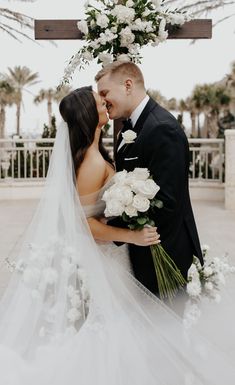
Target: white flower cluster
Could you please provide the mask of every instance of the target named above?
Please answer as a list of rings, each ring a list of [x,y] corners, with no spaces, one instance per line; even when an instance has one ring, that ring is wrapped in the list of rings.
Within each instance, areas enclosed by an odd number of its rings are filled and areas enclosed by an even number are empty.
[[[136,132],[132,130],[128,129],[130,130],[127,130],[123,133],[122,134],[123,139],[126,144],[128,144],[133,143],[137,136]]]
[[[177,10],[171,11],[164,6],[164,0],[123,0],[121,5],[117,1],[103,0],[97,0],[95,7],[89,2],[85,2],[86,19],[82,20],[77,23],[78,28],[84,35],[87,44],[77,52],[71,59],[66,69],[62,83],[68,82],[76,68],[82,68],[91,61],[96,58],[104,65],[106,65],[114,60],[119,59],[120,55],[125,55],[125,60],[130,60],[139,63],[141,58],[140,53],[140,48],[145,45],[150,44],[155,46],[166,40],[168,36],[167,25],[178,26],[182,26],[185,22],[191,20],[190,16]]]
[[[229,265],[227,255],[221,258],[215,257],[213,258],[208,255],[209,247],[208,245],[203,245],[202,250],[204,258],[204,264],[202,267],[200,263],[196,257],[188,272],[188,277],[187,292],[189,296],[189,301],[185,310],[184,319],[184,324],[188,327],[197,321],[200,316],[200,312],[198,304],[202,299],[206,298],[215,302],[219,303],[221,299],[220,291],[222,286],[226,284],[226,276],[230,273],[235,273],[235,267]]]
[[[160,188],[150,177],[149,170],[146,168],[136,168],[131,173],[124,170],[115,174],[114,179],[114,184],[107,190],[105,192],[102,198],[106,203],[105,213],[105,217],[120,216],[124,213],[130,218],[138,216],[138,212],[143,213],[148,211],[150,206],[150,202],[156,195]]]
[[[80,266],[80,262],[78,260],[78,256],[75,249],[59,238],[51,238],[49,241],[41,245],[29,244],[26,258],[20,260],[11,265],[12,270],[15,270],[22,275],[22,280],[27,287],[31,290],[31,295],[33,299],[41,298],[47,293],[53,291],[55,294],[55,291],[60,279],[69,281],[71,277],[73,281],[77,281],[80,289],[79,299],[77,292],[70,296],[69,299],[71,307],[68,319],[72,320],[78,317],[77,309],[81,306],[81,301],[83,302],[82,306],[89,307],[89,293],[86,275],[84,271]]]

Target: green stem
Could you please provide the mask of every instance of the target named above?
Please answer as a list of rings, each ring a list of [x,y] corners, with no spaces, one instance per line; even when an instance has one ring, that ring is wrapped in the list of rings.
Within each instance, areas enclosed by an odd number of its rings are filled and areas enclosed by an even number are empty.
[[[159,290],[159,294],[161,299],[167,298],[172,299],[176,294],[180,287],[185,286],[186,282],[180,271],[175,263],[167,253],[161,245],[152,245],[150,248],[152,253],[153,261],[156,273]]]

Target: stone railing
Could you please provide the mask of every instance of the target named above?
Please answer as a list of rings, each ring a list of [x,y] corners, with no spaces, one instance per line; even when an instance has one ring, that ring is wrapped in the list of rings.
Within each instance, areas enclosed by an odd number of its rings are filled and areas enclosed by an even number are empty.
[[[0,182],[12,180],[17,181],[29,181],[44,180],[46,175],[55,139],[0,139]],[[190,180],[201,181],[205,182],[212,181],[222,183],[224,179],[224,139],[189,139],[190,153]],[[113,138],[104,138],[104,143],[111,156],[113,149]]]

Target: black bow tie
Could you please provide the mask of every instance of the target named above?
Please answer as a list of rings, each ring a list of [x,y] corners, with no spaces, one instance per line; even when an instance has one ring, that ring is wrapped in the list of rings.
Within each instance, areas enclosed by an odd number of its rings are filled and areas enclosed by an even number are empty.
[[[122,126],[121,132],[123,133],[128,130],[133,130],[132,122],[130,118],[128,119],[126,119],[122,121],[123,125],[123,128]]]

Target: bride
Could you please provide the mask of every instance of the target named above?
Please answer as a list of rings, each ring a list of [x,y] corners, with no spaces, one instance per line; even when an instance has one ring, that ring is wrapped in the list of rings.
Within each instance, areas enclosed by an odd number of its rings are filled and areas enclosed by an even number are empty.
[[[155,228],[139,232],[107,226],[101,219],[105,207],[101,197],[115,177],[113,166],[102,146],[100,139],[101,128],[107,121],[107,113],[104,101],[87,86],[72,92],[61,101],[60,110],[63,120],[58,130],[45,188],[41,201],[27,232],[24,243],[15,264],[15,271],[0,306],[0,377],[2,385],[164,385],[220,385],[222,380],[226,385],[234,385],[235,371],[231,357],[217,345],[204,337],[211,325],[200,334],[195,330],[185,330],[182,321],[173,312],[146,289],[132,276],[126,246],[118,247],[111,241],[131,242],[145,247],[160,241]]]

